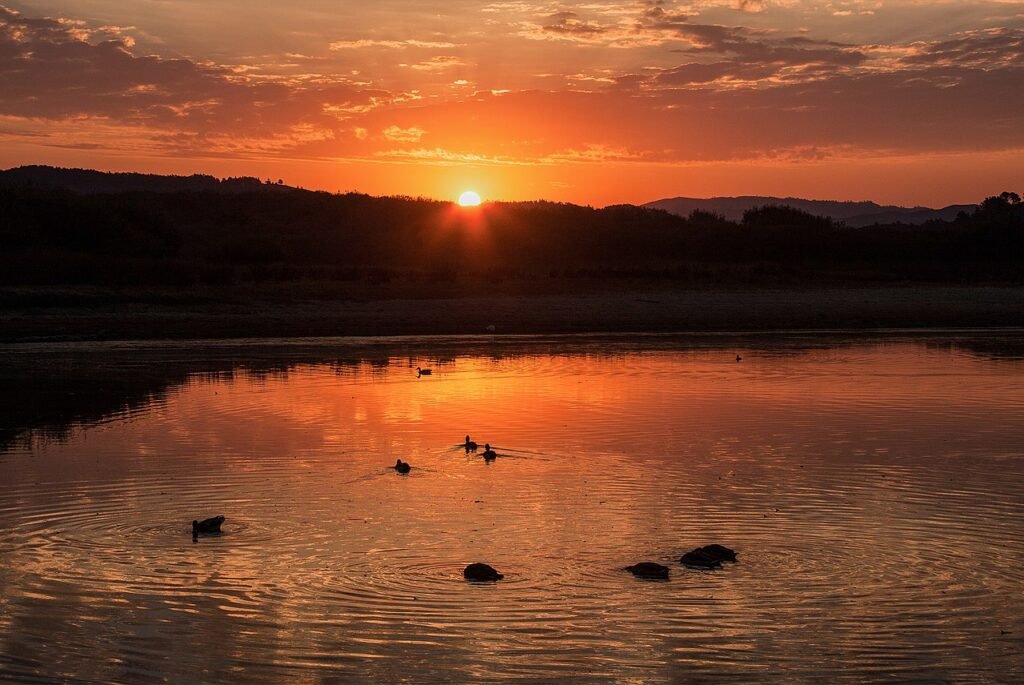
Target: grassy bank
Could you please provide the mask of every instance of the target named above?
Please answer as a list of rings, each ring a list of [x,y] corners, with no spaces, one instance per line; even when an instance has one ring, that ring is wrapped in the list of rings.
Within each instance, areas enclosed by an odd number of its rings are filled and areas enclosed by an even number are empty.
[[[736,289],[669,289],[652,286],[610,291],[594,288],[549,292],[525,290],[519,293],[419,292],[412,288],[357,288],[331,297],[278,298],[270,291],[249,290],[234,297],[213,299],[201,291],[121,294],[97,291],[6,291],[0,294],[0,341],[9,342],[40,340],[87,340],[460,334],[484,333],[490,325],[500,334],[634,332],[749,331],[902,328],[1024,327],[1024,287],[940,286]]]

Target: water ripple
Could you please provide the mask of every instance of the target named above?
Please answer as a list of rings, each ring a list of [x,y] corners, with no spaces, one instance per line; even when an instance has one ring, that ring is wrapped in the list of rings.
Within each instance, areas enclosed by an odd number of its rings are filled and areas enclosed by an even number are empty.
[[[0,679],[15,682],[118,682],[549,681],[1010,682],[1023,673],[1024,583],[1024,365],[1016,358],[991,360],[963,348],[900,340],[837,345],[744,344],[742,365],[720,344],[574,342],[567,346],[493,348],[478,342],[432,351],[430,340],[414,344],[416,353],[338,363],[316,362],[312,343],[272,354],[248,348],[231,372],[197,373],[158,398],[75,429],[61,440],[34,440],[0,454]],[[708,571],[682,567],[680,554],[713,541],[737,548],[741,561]],[[129,374],[184,351],[120,348]],[[638,581],[623,568],[640,560],[659,561],[672,569],[669,582]],[[506,575],[500,583],[467,583],[461,569],[475,560],[490,563]],[[225,513],[224,534],[191,540],[191,519]],[[464,433],[494,445],[500,456],[490,463],[458,446]],[[409,372],[424,361],[436,367],[429,380]],[[398,457],[414,465],[406,477],[389,468]],[[261,372],[258,360],[272,360],[279,369]]]

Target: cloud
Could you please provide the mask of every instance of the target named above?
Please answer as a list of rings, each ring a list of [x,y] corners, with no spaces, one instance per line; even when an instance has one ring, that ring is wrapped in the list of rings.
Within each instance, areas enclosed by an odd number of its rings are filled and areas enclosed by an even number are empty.
[[[598,144],[590,143],[585,145],[580,149],[572,148],[554,152],[539,160],[547,163],[568,162],[579,162],[583,163],[637,161],[645,159],[646,155],[641,152],[633,151],[626,147],[611,147],[605,144]]]
[[[422,62],[411,64],[401,64],[400,66],[406,67],[418,71],[438,71],[450,68],[464,65],[464,63],[458,56],[444,55],[432,57],[428,60]]]
[[[867,56],[860,48],[831,41],[816,40],[803,36],[779,36],[773,32],[757,31],[744,27],[691,23],[689,15],[671,14],[656,5],[644,13],[643,26],[645,30],[671,33],[688,43],[688,47],[676,49],[678,52],[696,57],[711,55],[719,59],[715,66],[720,78],[724,76],[747,79],[764,78],[788,68],[812,68],[816,71],[826,68],[839,70],[860,65],[867,61]],[[676,80],[689,68],[699,80],[712,71],[707,63],[691,63],[677,69]],[[668,80],[674,80],[670,74]]]
[[[607,32],[607,28],[588,22],[579,19],[577,13],[570,11],[561,11],[548,16],[548,22],[542,26],[543,31],[565,35],[589,37]]]
[[[854,45],[779,29],[710,23],[673,9],[672,3],[618,4],[595,2],[557,11],[529,4],[515,10],[537,20],[530,30],[547,35],[546,42],[522,41],[520,22],[508,29],[521,50],[572,88],[541,90],[481,67],[488,57],[467,47],[459,55],[408,52],[408,63],[386,60],[388,89],[347,80],[357,71],[371,72],[379,53],[363,64],[356,53],[326,53],[324,63],[304,73],[270,73],[251,62],[224,65],[143,53],[124,27],[91,27],[78,21],[27,17],[0,5],[0,138],[29,144],[43,136],[66,149],[95,144],[168,155],[274,156],[319,159],[343,157],[448,164],[584,164],[650,162],[669,164],[746,159],[813,159],[835,155],[1001,150],[1024,147],[1024,59],[1024,27],[966,29],[938,40]],[[441,43],[422,41],[353,41],[335,51],[365,49],[428,50]],[[718,13],[747,23],[764,17],[738,13],[730,3],[719,3]],[[450,72],[466,59],[474,65],[472,73]],[[595,45],[637,49],[597,51]],[[418,90],[402,90],[402,79]]]
[[[912,71],[867,72],[758,88],[721,89],[705,87],[636,91],[610,89],[602,92],[540,91],[510,93],[497,98],[482,94],[471,100],[428,104],[387,113],[403,127],[414,124],[430,130],[433,145],[453,154],[536,160],[572,157],[577,162],[615,159],[676,164],[681,163],[754,159],[815,159],[833,155],[903,155],[940,152],[977,152],[1024,148],[1024,90],[1013,86],[1024,81],[1024,66],[987,70],[940,66]]]
[[[67,120],[84,117],[108,120],[145,130],[182,132],[210,140],[219,135],[249,138],[290,136],[297,140],[307,139],[309,127],[327,131],[337,125],[339,113],[365,111],[387,102],[393,97],[384,91],[359,88],[340,80],[320,79],[311,83],[249,77],[244,72],[221,66],[132,53],[130,40],[110,37],[110,30],[89,30],[66,20],[28,18],[0,5],[0,114],[35,119]]]
[[[918,43],[911,46],[911,52],[903,61],[909,65],[953,65],[986,69],[1005,67],[1024,64],[1024,28],[994,28],[982,30],[974,30],[963,32],[949,39],[932,43]]]
[[[410,39],[404,40],[388,40],[360,39],[359,40],[337,41],[329,43],[329,49],[333,51],[346,50],[356,50],[370,48],[384,48],[401,50],[410,48],[433,49],[446,49],[458,47],[458,44],[445,41],[427,41]]]
[[[383,135],[387,140],[395,142],[419,142],[426,132],[422,129],[414,127],[404,128],[392,125],[383,130]]]
[[[438,148],[430,149],[418,148],[416,149],[386,150],[375,153],[375,157],[400,161],[412,161],[446,166],[467,164],[478,165],[511,165],[516,166],[533,165],[534,161],[515,158],[486,155],[469,152],[459,152]]]
[[[658,73],[654,80],[658,85],[679,86],[689,86],[708,83],[728,78],[747,81],[754,81],[772,76],[778,73],[778,65],[768,64],[745,64],[733,62],[720,61],[708,63],[687,63],[676,67],[663,70]]]

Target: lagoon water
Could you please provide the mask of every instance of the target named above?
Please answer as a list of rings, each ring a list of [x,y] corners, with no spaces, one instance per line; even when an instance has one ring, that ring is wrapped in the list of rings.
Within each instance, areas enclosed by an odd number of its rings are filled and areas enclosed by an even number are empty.
[[[1019,682],[1024,676],[1024,354],[1019,333],[845,336],[328,340],[153,344],[15,345],[0,350],[2,390],[0,461],[0,682],[154,683],[537,682]],[[740,561],[711,572],[679,566],[682,552],[713,541],[738,549]],[[635,580],[623,567],[646,559],[671,566],[669,582]],[[497,584],[467,584],[462,568],[483,560],[507,575]],[[190,521],[224,513],[224,535],[191,540]],[[466,434],[495,445],[500,457],[491,464],[457,446]],[[388,469],[398,457],[413,464],[407,477]],[[432,367],[433,376],[417,378],[416,366]]]

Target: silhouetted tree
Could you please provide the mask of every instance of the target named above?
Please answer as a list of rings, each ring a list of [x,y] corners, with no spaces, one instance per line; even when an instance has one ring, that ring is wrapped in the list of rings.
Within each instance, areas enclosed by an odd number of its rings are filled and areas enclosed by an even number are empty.
[[[822,228],[831,228],[834,224],[830,218],[815,216],[805,211],[788,206],[776,205],[766,205],[744,211],[742,222],[744,226],[775,227],[783,226],[796,227],[796,226]]]
[[[691,225],[698,227],[714,228],[715,227],[736,226],[733,222],[728,221],[724,216],[716,212],[699,209],[694,209],[687,218]]]
[[[950,223],[935,222],[922,226],[893,224],[854,229],[789,207],[764,206],[747,211],[741,225],[709,212],[694,212],[687,218],[627,204],[600,209],[553,202],[499,203],[468,215],[449,203],[415,198],[388,198],[303,191],[250,178],[219,180],[207,177],[168,178],[133,175],[115,178],[73,174],[75,188],[109,188],[111,183],[128,184],[129,192],[73,192],[44,184],[56,172],[43,168],[0,184],[0,285],[82,284],[126,286],[222,285],[250,281],[322,281],[384,283],[399,279],[446,285],[475,274],[490,283],[535,277],[668,278],[697,283],[797,282],[818,279],[1023,281],[1024,204],[1015,192],[989,197],[973,212]]]
[[[1018,193],[1006,191],[996,196],[987,197],[977,208],[972,218],[973,222],[982,228],[997,229],[1019,229],[1024,227],[1024,206]]]

